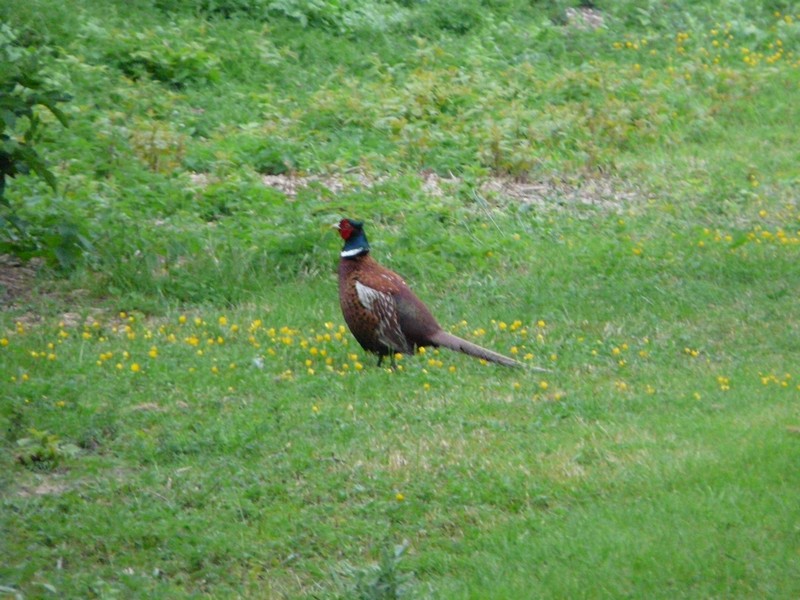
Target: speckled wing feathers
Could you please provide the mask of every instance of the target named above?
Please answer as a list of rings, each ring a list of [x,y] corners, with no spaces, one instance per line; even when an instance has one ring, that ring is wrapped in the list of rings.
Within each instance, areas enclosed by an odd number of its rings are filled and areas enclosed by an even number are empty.
[[[376,333],[378,341],[389,349],[398,352],[408,353],[414,351],[400,328],[395,298],[392,294],[385,291],[379,291],[357,280],[355,285],[358,298],[361,304],[377,318],[378,323]]]

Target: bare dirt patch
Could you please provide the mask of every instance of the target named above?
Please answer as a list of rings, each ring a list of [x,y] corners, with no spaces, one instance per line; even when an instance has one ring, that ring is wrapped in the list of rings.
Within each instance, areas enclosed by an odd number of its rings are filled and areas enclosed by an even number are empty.
[[[17,497],[27,498],[41,496],[59,495],[69,490],[71,486],[62,475],[56,474],[44,476],[38,476],[36,480],[24,485],[20,485],[16,492]]]
[[[500,199],[513,200],[526,204],[544,208],[564,208],[570,206],[594,207],[609,212],[617,212],[622,210],[640,196],[640,191],[625,185],[621,182],[609,179],[594,179],[582,181],[579,186],[556,180],[537,182],[528,182],[497,178],[486,181],[480,188],[484,194],[496,196]]]
[[[27,263],[12,255],[0,255],[0,309],[7,307],[18,301],[27,299],[31,296],[37,272],[43,263],[40,259],[33,259]]]
[[[619,212],[641,195],[641,191],[620,181],[609,178],[586,179],[577,184],[554,179],[543,181],[527,181],[510,178],[492,177],[483,181],[476,189],[476,193],[486,198],[503,202],[517,202],[542,208],[562,209],[571,206],[593,207],[610,212]],[[261,177],[264,185],[277,189],[290,199],[294,199],[300,190],[313,186],[321,186],[332,194],[344,193],[356,189],[370,188],[385,181],[386,177],[372,177],[359,172],[355,173],[304,176],[296,175],[272,175]],[[430,172],[424,172],[419,175],[421,186],[425,193],[433,197],[441,197],[456,190],[465,183],[457,176],[443,176]]]
[[[604,26],[604,18],[601,12],[591,7],[580,7],[576,8],[570,7],[565,10],[565,15],[568,25],[578,29],[593,30]]]

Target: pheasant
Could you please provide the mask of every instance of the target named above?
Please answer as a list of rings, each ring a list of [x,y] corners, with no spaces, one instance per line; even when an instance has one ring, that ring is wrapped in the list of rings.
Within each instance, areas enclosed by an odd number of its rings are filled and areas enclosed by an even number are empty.
[[[444,347],[495,363],[520,368],[522,364],[510,358],[472,343],[443,330],[429,310],[417,297],[399,275],[377,263],[369,254],[370,248],[361,222],[343,218],[336,226],[344,242],[338,271],[339,277],[339,297],[344,318],[350,330],[363,349],[378,355],[378,367],[386,355],[390,356],[393,367],[395,353],[412,354],[418,346]]]

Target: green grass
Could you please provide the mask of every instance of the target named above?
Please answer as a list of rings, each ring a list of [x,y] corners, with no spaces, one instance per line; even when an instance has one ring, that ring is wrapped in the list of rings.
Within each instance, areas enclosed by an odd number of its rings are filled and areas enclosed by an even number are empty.
[[[45,48],[52,83],[72,94],[70,128],[51,123],[38,147],[60,180],[57,195],[30,177],[11,181],[6,194],[30,232],[25,250],[48,260],[34,291],[0,311],[0,595],[28,597],[531,598],[796,598],[800,592],[800,470],[800,335],[796,317],[800,284],[800,217],[796,139],[800,29],[790,3],[729,2],[654,4],[597,2],[606,27],[590,32],[562,26],[566,3],[467,3],[457,12],[440,3],[316,5],[228,1],[229,16],[206,13],[207,3],[60,4],[39,0],[0,13],[29,45]],[[403,358],[397,371],[379,370],[342,327],[334,277],[340,241],[328,225],[343,215],[364,218],[376,259],[402,273],[447,329],[552,372],[505,370],[442,350]],[[68,223],[88,240],[77,263],[58,263]],[[289,195],[263,182],[275,175],[321,178]],[[430,189],[421,174],[455,177]]]

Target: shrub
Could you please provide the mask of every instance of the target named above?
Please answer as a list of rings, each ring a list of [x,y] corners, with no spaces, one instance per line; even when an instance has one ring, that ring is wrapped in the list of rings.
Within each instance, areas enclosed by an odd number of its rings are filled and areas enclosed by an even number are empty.
[[[65,126],[67,117],[57,108],[57,103],[69,101],[70,97],[61,91],[48,89],[40,73],[39,57],[37,52],[18,46],[16,35],[7,25],[0,24],[0,62],[4,66],[0,72],[0,157],[0,203],[9,206],[4,194],[6,179],[33,172],[45,180],[54,189],[56,179],[34,146],[41,133],[42,122],[36,111],[37,106],[44,106]]]
[[[70,101],[70,97],[62,91],[51,88],[42,74],[40,52],[20,46],[14,31],[6,25],[0,25],[0,125],[0,233],[0,249],[22,255],[35,252],[43,247],[51,248],[50,256],[55,257],[62,266],[66,266],[73,258],[80,239],[74,227],[66,221],[48,222],[43,229],[34,231],[5,196],[6,179],[32,173],[40,177],[55,191],[56,178],[36,148],[44,129],[44,123],[39,115],[38,107],[44,107],[66,126],[66,117],[58,107],[59,103]]]
[[[107,61],[128,76],[135,79],[145,76],[180,89],[193,82],[215,82],[219,80],[219,59],[200,42],[192,40],[185,40],[186,30],[176,25],[168,27],[158,26],[147,30],[134,32],[119,30],[110,30],[109,49],[106,57]]]

